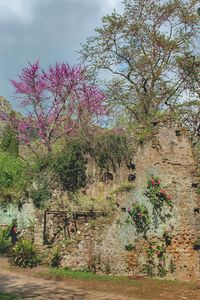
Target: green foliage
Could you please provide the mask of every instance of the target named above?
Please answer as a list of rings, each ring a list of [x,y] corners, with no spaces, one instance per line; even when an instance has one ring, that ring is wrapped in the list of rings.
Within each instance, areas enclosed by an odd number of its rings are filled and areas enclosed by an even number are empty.
[[[6,253],[8,250],[11,244],[9,236],[9,228],[5,227],[7,228],[0,227],[0,253]]]
[[[146,250],[147,255],[146,258],[146,262],[143,267],[143,272],[147,274],[148,276],[152,277],[156,276],[163,277],[167,274],[165,263],[166,245],[164,244],[158,244],[155,242],[149,242],[148,248]]]
[[[125,245],[125,250],[130,251],[132,251],[134,248],[132,244],[127,244],[129,245]]]
[[[113,109],[115,118],[123,117],[133,123],[134,121],[145,124],[154,118],[157,112],[162,111],[170,110],[175,107],[178,102],[183,102],[183,98],[191,98],[191,94],[185,95],[184,91],[189,89],[194,96],[195,90],[188,84],[192,82],[191,74],[195,73],[199,57],[198,53],[199,27],[200,21],[197,8],[198,0],[179,1],[175,0],[158,1],[142,0],[124,0],[121,13],[114,11],[109,15],[103,16],[101,25],[82,47],[81,56],[84,63],[89,66],[89,74],[101,74],[100,70],[109,72],[112,77],[109,81],[104,80],[109,102]],[[180,57],[187,68],[186,72],[183,72],[184,68],[180,68],[178,61]],[[185,57],[186,52],[193,59],[193,63],[189,65]]]
[[[60,250],[59,247],[58,248],[57,246],[53,248],[50,254],[48,261],[48,265],[51,267],[59,267],[61,265],[62,255]]]
[[[133,183],[124,183],[122,184],[116,188],[115,187],[114,191],[111,192],[114,194],[116,194],[125,193],[123,192],[127,193],[133,190],[134,188],[134,187]]]
[[[108,131],[96,137],[95,137],[92,143],[90,152],[95,159],[97,163],[101,169],[111,169],[115,171],[117,167],[128,160],[130,155],[130,150],[128,146],[128,143],[127,138],[125,134],[116,133],[112,131]]]
[[[74,140],[76,139],[72,140],[71,140],[58,156],[59,157],[55,157],[52,167],[55,173],[58,175],[60,183],[65,190],[73,192],[82,187],[86,185],[86,161],[84,157],[84,150],[83,145],[80,140]]]
[[[153,128],[149,126],[148,126],[144,128],[139,130],[135,130],[136,141],[140,144],[143,145],[145,141],[150,140],[148,139],[152,138],[153,132]]]
[[[131,221],[135,224],[137,232],[139,233],[143,233],[145,234],[148,229],[151,222],[150,219],[149,215],[148,210],[144,204],[134,203],[133,203],[132,207],[128,209],[129,214],[131,218]]]
[[[169,269],[170,273],[172,273],[173,274],[176,270],[176,266],[173,260],[173,259],[170,260]]]
[[[9,126],[7,126],[4,131],[1,143],[1,149],[6,152],[14,156],[18,156],[19,152],[19,142],[16,136],[16,134],[13,129]]]
[[[24,163],[20,158],[14,157],[5,152],[0,152],[0,167],[1,165],[0,174],[0,200],[1,204],[0,205],[6,205],[10,203],[12,201],[16,200],[20,197],[20,193],[24,185],[26,180],[26,176],[25,175],[27,166]]]
[[[200,246],[200,237],[198,237],[194,243],[194,246]]]
[[[26,239],[20,239],[16,244],[10,251],[9,256],[9,262],[13,265],[23,268],[29,267],[31,268],[37,266],[40,262],[40,258],[37,250],[31,241]]]
[[[0,299],[3,300],[21,300],[23,299],[16,296],[13,296],[15,295],[8,293],[10,294],[6,293],[0,292]]]
[[[165,203],[171,208],[173,208],[173,202],[171,201],[172,197],[173,196],[167,195],[167,194],[165,190],[160,187],[160,182],[161,182],[159,178],[154,178],[153,175],[149,181],[148,179],[147,188],[145,194],[149,199],[155,210],[156,209],[161,209]]]
[[[102,211],[113,211],[115,206],[116,206],[115,203],[116,202],[115,197],[110,197],[109,200],[105,198],[104,194],[99,193],[96,197],[92,197],[85,195],[80,192],[75,192],[77,193],[72,193],[68,194],[69,198],[69,202],[67,204],[68,209],[72,211],[80,210],[85,211],[91,210]]]
[[[52,193],[51,193],[48,181],[48,178],[41,176],[38,177],[40,178],[35,179],[34,185],[35,185],[29,193],[35,207],[38,208],[44,208],[46,203],[51,197]]]

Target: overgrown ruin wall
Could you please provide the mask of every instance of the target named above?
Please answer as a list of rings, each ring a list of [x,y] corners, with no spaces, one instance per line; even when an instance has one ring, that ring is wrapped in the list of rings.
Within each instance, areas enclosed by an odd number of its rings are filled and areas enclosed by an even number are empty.
[[[197,176],[197,167],[193,155],[190,139],[187,132],[183,129],[178,128],[174,125],[160,125],[155,130],[153,138],[139,147],[137,152],[134,156],[136,178],[133,191],[128,193],[118,193],[116,197],[117,204],[115,211],[111,213],[109,217],[103,217],[96,220],[85,223],[79,224],[78,232],[71,237],[67,246],[63,246],[63,251],[64,257],[61,265],[81,269],[89,269],[100,272],[135,275],[147,274],[151,264],[155,267],[155,276],[160,272],[167,276],[185,279],[200,277],[200,256],[199,252],[193,249],[194,242],[200,235],[200,215],[198,209],[200,206],[200,199],[196,192],[197,184],[200,182]],[[145,204],[152,213],[152,208],[145,194],[147,180],[152,176],[161,178],[161,185],[173,198],[174,207],[172,211],[166,208],[164,214],[165,218],[161,220],[158,216],[157,223],[153,222],[146,234],[137,232],[135,227],[128,219],[129,215],[127,209],[136,201]],[[118,183],[126,181],[129,171],[123,168],[114,175],[119,179]],[[96,194],[98,187],[98,183],[94,181],[86,193]],[[107,182],[105,187],[106,195],[108,202],[110,197],[109,192],[114,183]],[[163,236],[166,231],[170,233],[171,239],[167,245]],[[151,248],[155,249],[153,256],[150,259],[147,254],[151,252]],[[95,175],[95,166],[93,163],[91,170]]]

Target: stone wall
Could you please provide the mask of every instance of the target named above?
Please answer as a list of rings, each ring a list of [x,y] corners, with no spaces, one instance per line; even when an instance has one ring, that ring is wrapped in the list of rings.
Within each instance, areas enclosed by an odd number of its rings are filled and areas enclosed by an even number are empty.
[[[196,238],[200,236],[200,215],[198,211],[200,207],[200,200],[196,192],[198,182],[197,167],[193,156],[191,144],[188,132],[173,125],[164,124],[156,128],[152,139],[140,146],[134,157],[136,179],[134,183],[135,189],[131,192],[117,192],[116,197],[116,209],[106,218],[102,218],[80,225],[77,234],[74,233],[68,242],[68,246],[63,248],[64,257],[62,262],[63,266],[71,267],[79,269],[88,269],[98,272],[135,275],[149,274],[151,265],[155,265],[155,275],[187,279],[191,277],[200,278],[200,254],[192,248]],[[145,194],[147,180],[152,176],[160,178],[162,187],[172,196],[174,204],[173,209],[165,208],[164,213],[165,219],[157,218],[157,224],[152,223],[146,234],[137,232],[136,227],[129,220],[129,214],[127,210],[134,202],[143,203],[153,215],[152,207]],[[113,181],[101,183],[98,179],[99,172],[94,162],[90,162],[91,184],[84,192],[89,195],[96,195],[101,188],[105,197],[109,202],[111,189],[116,185],[128,181],[129,171],[125,165],[114,174]],[[170,231],[171,240],[167,244],[163,234]],[[154,251],[153,258],[147,257],[151,250]]]

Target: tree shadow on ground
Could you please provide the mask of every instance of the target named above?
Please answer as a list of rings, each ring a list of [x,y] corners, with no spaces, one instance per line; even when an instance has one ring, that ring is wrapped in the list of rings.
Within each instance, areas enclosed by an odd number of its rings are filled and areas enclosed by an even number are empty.
[[[23,299],[38,299],[36,300],[50,299],[59,300],[57,299],[76,300],[85,300],[87,295],[78,289],[73,289],[68,286],[63,282],[57,282],[48,280],[25,276],[20,275],[20,279],[15,273],[15,275],[5,274],[0,274],[0,291],[4,292],[11,293]]]

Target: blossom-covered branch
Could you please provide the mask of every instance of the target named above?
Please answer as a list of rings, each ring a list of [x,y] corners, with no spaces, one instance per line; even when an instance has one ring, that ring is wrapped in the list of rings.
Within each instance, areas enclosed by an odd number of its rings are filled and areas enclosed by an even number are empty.
[[[21,74],[18,80],[10,80],[13,86],[17,95],[21,102],[21,106],[28,112],[27,116],[18,121],[17,131],[19,140],[24,142],[29,148],[33,139],[46,147],[49,153],[52,149],[52,145],[56,140],[78,128],[92,123],[97,117],[107,114],[107,109],[105,103],[105,96],[96,85],[91,85],[85,76],[86,72],[85,68],[79,65],[71,67],[65,63],[56,64],[55,66],[50,66],[47,71],[41,70],[38,60],[36,62],[23,69]]]

